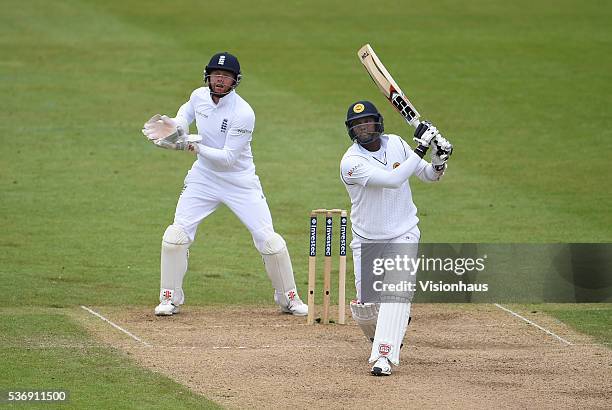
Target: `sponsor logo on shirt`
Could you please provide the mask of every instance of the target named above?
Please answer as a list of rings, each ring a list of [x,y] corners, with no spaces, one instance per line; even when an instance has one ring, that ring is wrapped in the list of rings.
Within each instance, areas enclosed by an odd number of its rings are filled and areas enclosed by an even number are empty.
[[[239,133],[247,134],[248,133],[252,133],[252,130],[246,129],[236,129],[235,131]]]
[[[352,176],[355,171],[360,167],[363,165],[360,163],[358,164],[357,164],[348,171],[347,174],[348,176]]]
[[[208,118],[208,115],[203,112],[199,111],[196,110],[196,114],[205,118]]]

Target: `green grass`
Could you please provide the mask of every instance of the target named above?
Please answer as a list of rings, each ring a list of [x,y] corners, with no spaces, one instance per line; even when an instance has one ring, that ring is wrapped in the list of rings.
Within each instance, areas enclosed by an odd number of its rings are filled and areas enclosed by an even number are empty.
[[[83,328],[72,320],[65,309],[33,308],[25,310],[4,309],[0,321],[0,354],[3,364],[3,370],[0,374],[0,384],[3,390],[63,390],[69,393],[65,408],[193,408],[219,408],[214,403],[194,394],[184,387],[164,376],[140,368],[124,353],[103,346],[91,338]],[[47,404],[38,407],[47,408]]]
[[[569,325],[576,330],[589,335],[593,337],[595,341],[605,344],[608,348],[612,348],[612,304],[546,304],[544,305],[536,305],[536,308],[552,316]]]
[[[0,287],[6,306],[69,307],[81,304],[153,305],[157,299],[160,238],[171,221],[176,200],[193,157],[152,147],[139,133],[143,122],[156,112],[172,114],[201,83],[201,71],[212,53],[225,49],[239,55],[245,78],[239,89],[258,115],[252,148],[276,227],[289,244],[300,289],[306,288],[307,211],[320,207],[349,207],[349,200],[338,178],[339,161],[349,142],[343,123],[348,104],[362,97],[374,101],[385,116],[386,129],[410,140],[411,131],[383,99],[357,60],[356,50],[368,41],[425,117],[434,121],[457,148],[443,183],[431,185],[412,183],[424,242],[611,242],[612,226],[609,154],[612,147],[612,54],[611,4],[594,0],[536,1],[441,1],[332,3],[321,0],[297,3],[236,1],[215,11],[197,0],[180,0],[168,6],[137,0],[99,2],[92,0],[27,1],[5,0],[0,18],[0,92],[3,100],[0,121]],[[271,287],[247,231],[225,207],[201,224],[192,252],[185,287],[189,304],[271,304]],[[9,354],[39,355],[16,347]]]

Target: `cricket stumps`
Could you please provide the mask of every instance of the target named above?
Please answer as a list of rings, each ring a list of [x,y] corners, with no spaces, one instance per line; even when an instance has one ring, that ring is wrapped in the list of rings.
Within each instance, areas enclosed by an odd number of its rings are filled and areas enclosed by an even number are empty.
[[[347,211],[340,209],[313,209],[310,215],[310,236],[309,259],[308,292],[308,310],[307,324],[314,324],[315,320],[315,313],[316,258],[317,246],[317,235],[318,215],[325,215],[325,251],[323,276],[323,308],[321,318],[321,324],[329,324],[332,259],[333,217],[338,215],[340,219],[339,255],[338,278],[338,324],[345,324],[346,312],[345,296],[346,280],[346,245]]]

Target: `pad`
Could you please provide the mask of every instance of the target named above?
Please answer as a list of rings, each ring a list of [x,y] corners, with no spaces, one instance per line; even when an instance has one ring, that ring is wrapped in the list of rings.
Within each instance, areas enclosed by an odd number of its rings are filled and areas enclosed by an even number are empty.
[[[183,229],[175,225],[169,225],[163,236],[161,254],[161,288],[174,290],[171,302],[177,306],[184,303],[184,296],[182,286],[184,276],[187,270],[188,260],[188,250],[191,242]]]
[[[355,321],[360,327],[369,342],[372,342],[374,339],[376,328],[380,305],[376,303],[367,303],[363,304],[356,301],[351,301],[350,306],[352,316]]]
[[[380,306],[376,331],[369,361],[371,363],[376,361],[382,356],[387,357],[392,364],[399,365],[399,359],[400,349],[409,321],[411,303],[382,303]]]
[[[291,260],[284,240],[278,233],[272,233],[264,243],[258,248],[262,256],[267,274],[277,292],[283,295],[296,288]]]

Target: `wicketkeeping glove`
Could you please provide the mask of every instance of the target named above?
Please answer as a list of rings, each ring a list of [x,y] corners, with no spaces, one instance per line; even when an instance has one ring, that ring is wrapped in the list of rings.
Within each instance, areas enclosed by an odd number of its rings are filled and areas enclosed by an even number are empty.
[[[172,135],[177,132],[177,128],[176,124],[173,120],[168,117],[164,115],[157,114],[152,117],[145,123],[143,127],[142,132],[149,140],[154,141],[161,139],[166,138]]]
[[[161,148],[177,150],[185,150],[198,152],[198,148],[197,143],[202,142],[202,137],[198,135],[192,135],[186,134],[182,128],[176,124],[174,120],[164,115],[156,114],[144,124],[142,131],[145,136],[157,146]]]

